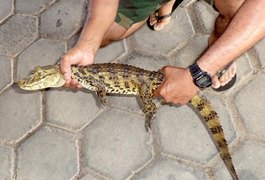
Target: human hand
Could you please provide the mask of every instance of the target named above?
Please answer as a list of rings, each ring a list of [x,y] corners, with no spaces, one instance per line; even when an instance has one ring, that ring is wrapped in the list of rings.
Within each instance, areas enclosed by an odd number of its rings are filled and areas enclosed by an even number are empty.
[[[186,104],[189,100],[191,100],[194,95],[196,95],[198,88],[193,82],[193,80],[189,71],[189,69],[179,68],[177,67],[167,66],[162,68],[162,73],[163,71],[165,79],[163,83],[154,93],[155,96],[162,96],[164,100],[168,103],[178,104],[182,105]]]
[[[81,88],[81,87],[77,81],[72,79],[71,76],[71,65],[85,66],[93,63],[94,58],[94,54],[93,52],[88,50],[79,46],[76,46],[71,49],[64,55],[61,58],[60,65],[61,71],[66,82],[65,85],[66,87]]]

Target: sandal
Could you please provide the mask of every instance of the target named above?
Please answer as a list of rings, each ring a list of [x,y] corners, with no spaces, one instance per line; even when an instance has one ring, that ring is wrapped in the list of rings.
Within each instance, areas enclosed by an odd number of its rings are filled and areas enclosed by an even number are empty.
[[[158,22],[171,16],[175,9],[180,5],[182,1],[180,1],[176,0],[172,8],[171,13],[165,15],[159,16],[158,12],[159,10],[159,9],[155,11],[155,14],[154,12],[157,23]],[[150,15],[147,21],[147,25],[149,28],[150,29],[154,31],[155,31],[154,27],[156,23],[152,25],[151,24],[150,19]]]
[[[224,86],[220,86],[220,87],[216,89],[217,88],[213,88],[214,90],[220,92],[220,91],[224,91],[230,89],[235,83],[237,78],[237,74],[235,74],[231,80],[226,84]],[[220,71],[217,75],[219,78],[229,69],[233,62],[229,64],[224,68],[224,69]]]
[[[156,22],[158,22],[171,16],[172,14],[172,12],[168,14],[161,16],[158,15],[158,10],[156,10],[155,13]],[[150,15],[147,21],[147,24],[149,28],[150,29],[154,31],[155,31],[154,27],[156,23],[152,25],[151,24],[150,19]]]

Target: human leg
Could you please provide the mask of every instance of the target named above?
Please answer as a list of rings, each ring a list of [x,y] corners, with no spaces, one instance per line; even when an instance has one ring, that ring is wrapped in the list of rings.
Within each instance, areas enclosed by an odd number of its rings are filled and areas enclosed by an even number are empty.
[[[216,20],[215,24],[215,28],[213,34],[210,36],[209,41],[209,45],[211,46],[223,33],[226,29],[233,17],[242,4],[243,4],[244,0],[229,0],[225,1],[221,0],[215,0],[215,6],[218,11],[219,11],[219,15]],[[232,63],[229,67],[225,68],[222,73],[213,76],[213,83],[212,87],[217,90],[225,90],[232,86],[231,85],[230,83],[233,83],[235,79],[236,71],[236,67],[235,63]]]

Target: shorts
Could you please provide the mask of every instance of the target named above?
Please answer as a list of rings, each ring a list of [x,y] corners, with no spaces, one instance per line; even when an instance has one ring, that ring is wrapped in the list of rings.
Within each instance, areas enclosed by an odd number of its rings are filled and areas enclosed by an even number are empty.
[[[120,0],[117,15],[115,21],[117,23],[127,29],[131,27],[134,24],[138,22],[140,22],[146,19],[156,10],[160,8],[162,4],[167,2],[171,0]],[[176,1],[179,5],[183,0],[176,0]]]

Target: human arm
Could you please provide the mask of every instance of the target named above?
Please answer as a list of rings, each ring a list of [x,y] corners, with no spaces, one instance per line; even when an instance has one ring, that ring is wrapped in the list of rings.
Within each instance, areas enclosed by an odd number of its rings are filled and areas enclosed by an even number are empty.
[[[265,14],[264,10],[265,8],[265,1],[261,0],[246,0],[238,10],[234,16],[224,32],[208,49],[197,61],[197,62],[201,69],[211,74],[212,76],[218,72],[222,68],[234,60],[234,59],[242,54],[265,36],[265,22],[264,24]],[[194,84],[188,69],[183,69],[175,67],[164,67],[165,76],[165,80],[162,86],[157,90],[155,94],[161,96],[168,102],[172,102],[176,104],[184,104],[188,102],[196,93],[198,89]],[[175,77],[177,73],[179,77]]]
[[[82,31],[77,44],[64,55],[61,60],[61,70],[64,75],[66,82],[65,86],[70,86],[70,84],[74,84],[76,87],[76,82],[71,81],[71,65],[78,65],[82,66],[87,65],[93,63],[94,57],[98,49],[105,34],[115,19],[118,7],[119,0],[89,0],[89,6],[88,13],[85,24]]]

